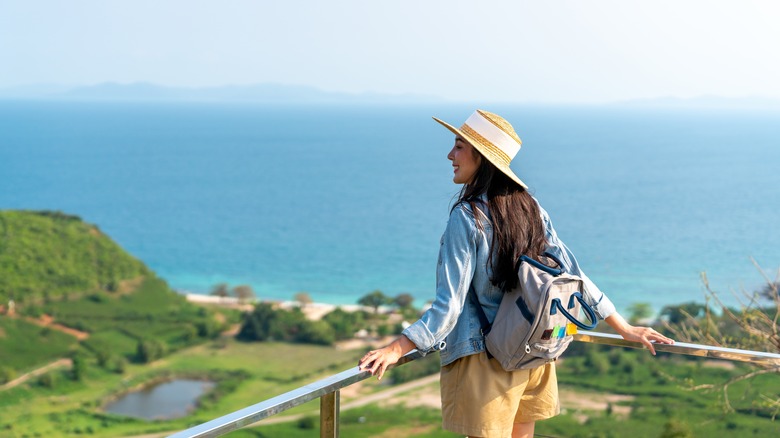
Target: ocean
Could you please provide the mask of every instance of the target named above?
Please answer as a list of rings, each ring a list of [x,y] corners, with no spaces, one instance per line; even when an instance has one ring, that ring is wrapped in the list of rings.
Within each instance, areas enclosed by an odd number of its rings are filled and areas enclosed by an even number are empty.
[[[260,299],[290,299],[298,292],[308,292],[315,301],[349,305],[375,289],[390,295],[409,292],[421,303],[433,298],[439,240],[458,186],[454,185],[447,155],[454,137],[430,118],[434,115],[459,126],[474,109],[473,104],[274,106],[260,104],[0,101],[0,209],[57,209],[95,224],[179,291],[206,293],[217,283],[250,284]],[[483,108],[501,114],[514,124],[524,145],[512,166],[551,215],[559,235],[573,251],[586,272],[623,311],[634,302],[648,302],[655,308],[705,299],[701,273],[705,271],[714,289],[731,304],[730,292],[758,290],[766,282],[752,259],[774,280],[780,266],[780,112],[644,108],[612,106],[573,107],[489,105]]]

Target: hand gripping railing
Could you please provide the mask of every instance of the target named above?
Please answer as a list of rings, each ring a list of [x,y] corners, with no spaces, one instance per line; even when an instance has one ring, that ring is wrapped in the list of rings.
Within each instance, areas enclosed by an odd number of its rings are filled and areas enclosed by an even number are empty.
[[[320,397],[320,437],[334,438],[339,436],[340,389],[366,379],[372,375],[367,371],[360,371],[355,367],[302,387],[172,435],[168,438],[196,438],[215,437],[233,431]],[[654,344],[656,351],[736,361],[780,367],[780,354],[768,353],[687,343]],[[575,334],[575,341],[633,348],[645,348],[641,343],[624,340],[618,335],[595,332]],[[422,357],[420,353],[415,350],[402,357],[394,367]]]

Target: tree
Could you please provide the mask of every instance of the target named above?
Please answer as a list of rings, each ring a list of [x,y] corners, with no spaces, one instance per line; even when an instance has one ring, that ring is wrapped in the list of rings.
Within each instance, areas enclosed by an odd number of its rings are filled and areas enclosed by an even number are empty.
[[[136,356],[139,361],[143,363],[148,363],[163,357],[166,353],[167,347],[163,342],[155,339],[150,339],[137,342]]]
[[[393,304],[397,306],[397,307],[401,309],[410,308],[414,302],[414,298],[411,294],[407,293],[403,293],[396,296],[393,300]]]
[[[295,293],[294,300],[299,303],[301,308],[303,308],[312,303],[313,301],[309,294],[306,292],[300,292],[296,294]]]
[[[653,314],[652,306],[648,303],[644,302],[632,303],[628,308],[629,322],[634,325],[638,324],[641,321],[649,319]]]
[[[255,296],[255,293],[250,285],[240,285],[233,288],[233,295],[237,297],[239,301],[243,303],[254,300]]]
[[[761,297],[771,301],[775,301],[780,299],[780,295],[778,291],[780,290],[780,282],[777,281],[773,282],[768,282],[762,289],[759,293]]]
[[[276,314],[270,304],[262,303],[256,305],[252,312],[244,315],[242,325],[236,337],[239,339],[249,341],[263,341],[268,340],[271,336],[271,328],[274,323]]]
[[[362,297],[358,300],[358,304],[369,307],[373,308],[375,314],[378,313],[378,308],[383,305],[390,303],[389,298],[380,291],[376,290]]]
[[[672,306],[665,306],[661,311],[661,315],[667,318],[667,321],[671,324],[677,324],[687,320],[689,317],[696,318],[702,316],[707,306],[694,302],[689,302],[683,304]]]
[[[229,294],[229,288],[228,284],[224,283],[219,283],[212,287],[212,289],[209,295],[221,297],[223,298],[228,296]]]
[[[82,381],[86,373],[87,365],[86,359],[81,355],[77,355],[73,357],[72,362],[71,376],[72,380],[77,381]]]

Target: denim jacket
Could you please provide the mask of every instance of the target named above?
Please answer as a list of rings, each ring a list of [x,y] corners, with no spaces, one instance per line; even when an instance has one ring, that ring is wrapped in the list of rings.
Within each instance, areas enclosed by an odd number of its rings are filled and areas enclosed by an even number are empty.
[[[451,212],[447,226],[441,239],[436,278],[436,295],[431,307],[414,323],[402,332],[424,354],[440,349],[442,367],[462,357],[483,352],[485,348],[479,318],[472,300],[467,299],[467,293],[473,289],[489,321],[494,319],[503,295],[502,291],[491,283],[492,268],[487,264],[491,248],[492,230],[490,218],[485,204],[481,204],[476,214],[482,218],[478,227],[469,203],[460,203]],[[600,318],[606,318],[616,311],[615,306],[583,273],[572,253],[557,236],[547,212],[539,206],[546,232],[547,251],[559,259],[565,272],[581,276],[587,285],[584,298],[594,309]]]

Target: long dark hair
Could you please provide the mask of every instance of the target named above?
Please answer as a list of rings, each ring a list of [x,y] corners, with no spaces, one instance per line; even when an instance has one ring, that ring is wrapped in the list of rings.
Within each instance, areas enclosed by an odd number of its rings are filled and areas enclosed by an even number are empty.
[[[528,191],[519,185],[482,156],[480,165],[470,183],[464,184],[454,208],[461,203],[469,203],[477,223],[481,227],[481,221],[486,219],[478,213],[479,204],[484,204],[481,195],[486,194],[488,210],[490,214],[493,229],[491,249],[488,262],[493,267],[492,284],[505,292],[514,289],[518,282],[516,263],[520,256],[525,255],[538,259],[546,247],[545,231],[538,205]],[[475,154],[480,153],[474,149]]]

